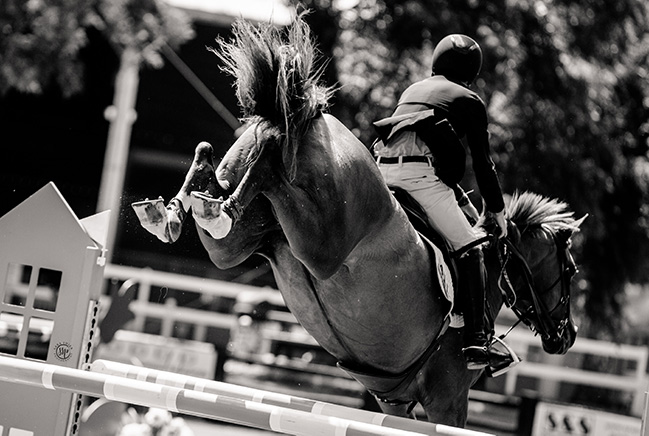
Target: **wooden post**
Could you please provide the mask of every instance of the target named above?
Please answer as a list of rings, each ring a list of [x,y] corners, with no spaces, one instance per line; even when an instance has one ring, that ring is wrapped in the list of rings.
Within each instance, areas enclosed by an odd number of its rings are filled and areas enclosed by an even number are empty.
[[[649,426],[647,422],[649,418],[649,388],[648,386],[646,391],[645,389],[644,398],[645,402],[644,403],[644,408],[642,416],[642,422],[641,426],[642,426],[641,436],[649,436]]]

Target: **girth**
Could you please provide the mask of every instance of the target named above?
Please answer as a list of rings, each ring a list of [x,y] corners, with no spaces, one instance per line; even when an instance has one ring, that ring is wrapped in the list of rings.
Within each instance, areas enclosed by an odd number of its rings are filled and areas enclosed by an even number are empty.
[[[439,334],[431,343],[418,359],[403,372],[396,374],[368,367],[357,366],[352,368],[352,366],[338,361],[337,366],[346,372],[357,381],[364,385],[369,392],[382,402],[391,403],[407,403],[412,400],[401,399],[410,385],[412,381],[419,371],[428,360],[440,347],[440,340],[448,327],[450,321],[447,316]]]

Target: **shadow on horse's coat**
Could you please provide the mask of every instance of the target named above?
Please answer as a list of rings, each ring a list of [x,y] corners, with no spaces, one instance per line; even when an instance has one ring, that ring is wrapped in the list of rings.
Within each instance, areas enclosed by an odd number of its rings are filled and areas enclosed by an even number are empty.
[[[388,379],[400,376],[427,352],[402,384],[378,403],[386,413],[407,416],[415,403],[421,403],[429,421],[463,427],[467,418],[468,390],[481,373],[468,371],[461,351],[462,329],[446,328],[450,303],[444,298],[425,244],[384,182],[370,153],[344,125],[324,112],[330,91],[318,85],[319,73],[314,64],[315,52],[307,25],[299,18],[285,30],[266,25],[256,28],[242,21],[235,23],[233,42],[220,41],[217,53],[227,71],[236,78],[236,93],[249,125],[218,163],[209,144],[200,143],[182,188],[166,209],[150,202],[134,206],[144,226],[166,243],[177,239],[184,216],[192,208],[200,238],[213,263],[221,269],[237,265],[255,252],[267,258],[288,308],[318,343],[347,367]],[[526,314],[533,328],[547,333],[548,351],[566,353],[577,333],[570,319],[569,304],[560,303],[569,277],[563,271],[572,260],[567,250],[569,237],[579,226],[563,203],[530,194],[520,194],[510,206],[511,225],[524,230],[515,234],[513,244],[532,274],[531,278],[498,256],[512,252],[495,245],[486,254],[491,273],[490,314],[494,318],[503,304],[497,281],[506,276],[519,293],[516,304],[521,305],[517,313]],[[538,325],[533,315],[541,309],[539,303],[547,309],[547,326]],[[546,291],[537,298],[530,295],[537,286]]]

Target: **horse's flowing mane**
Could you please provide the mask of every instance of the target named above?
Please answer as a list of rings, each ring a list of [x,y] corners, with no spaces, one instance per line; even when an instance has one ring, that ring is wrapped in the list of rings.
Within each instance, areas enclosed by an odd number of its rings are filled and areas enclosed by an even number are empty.
[[[546,234],[553,235],[563,230],[577,231],[584,218],[578,220],[574,218],[574,213],[568,210],[568,205],[561,201],[541,196],[541,195],[529,192],[515,192],[507,208],[507,216],[520,230],[535,233],[541,232]]]
[[[279,28],[270,24],[262,24],[256,27],[241,19],[236,21],[233,26],[233,39],[229,42],[217,37],[218,49],[210,48],[224,64],[222,70],[235,77],[236,96],[246,118],[260,118],[269,122],[274,127],[278,128],[283,138],[283,157],[285,166],[292,179],[295,173],[295,156],[299,142],[313,118],[317,117],[327,106],[332,90],[319,84],[323,69],[316,67],[318,52],[313,41],[309,27],[304,21],[301,14],[287,28]]]

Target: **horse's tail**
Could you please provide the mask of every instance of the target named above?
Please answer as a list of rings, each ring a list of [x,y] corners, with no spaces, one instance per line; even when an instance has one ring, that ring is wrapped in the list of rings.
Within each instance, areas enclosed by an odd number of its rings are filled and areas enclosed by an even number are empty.
[[[263,24],[256,27],[243,20],[236,21],[233,27],[234,38],[229,42],[218,37],[219,50],[211,49],[225,65],[221,69],[236,78],[236,95],[245,117],[261,117],[280,129],[285,138],[284,151],[284,162],[292,179],[295,171],[295,156],[298,140],[304,133],[310,121],[326,109],[332,90],[319,84],[324,67],[316,65],[318,54],[308,26],[302,18],[304,14],[300,14],[289,27],[281,29],[271,24]]]

